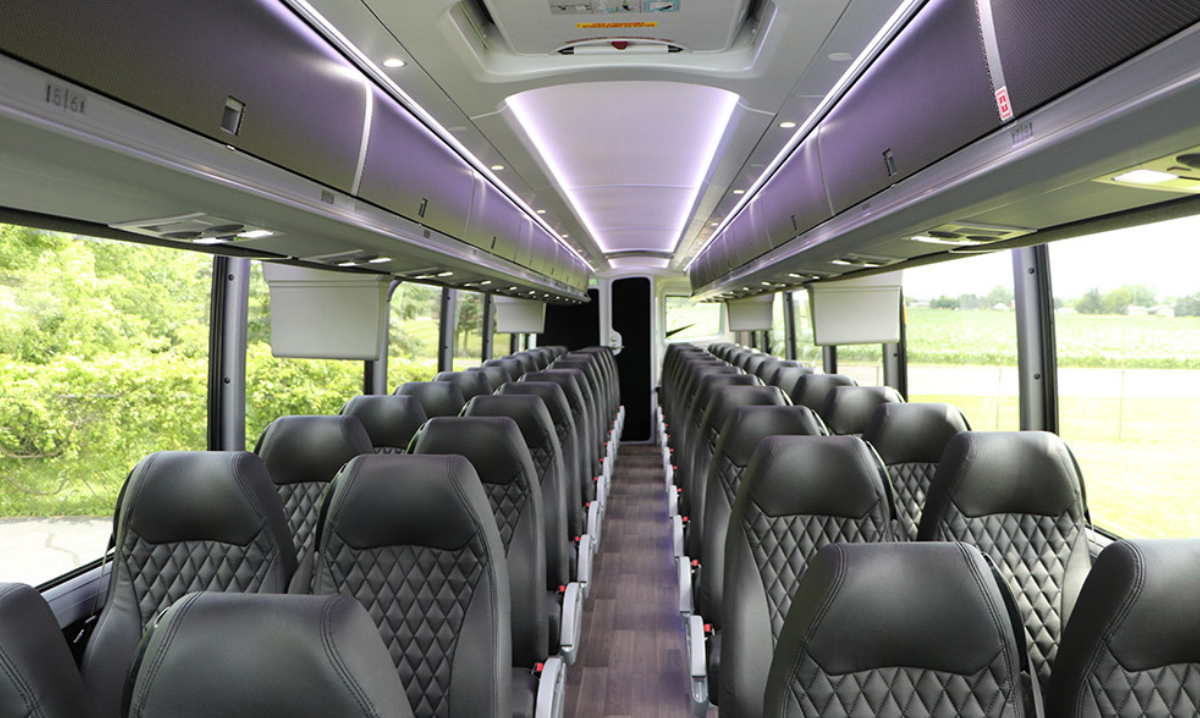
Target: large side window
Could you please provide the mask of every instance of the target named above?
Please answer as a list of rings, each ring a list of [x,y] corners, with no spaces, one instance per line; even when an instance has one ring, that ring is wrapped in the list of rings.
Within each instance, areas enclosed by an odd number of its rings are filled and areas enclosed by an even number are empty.
[[[665,328],[667,342],[690,341],[700,339],[716,339],[722,334],[722,305],[718,303],[698,303],[681,296],[667,296],[665,306]]]
[[[813,341],[813,334],[808,291],[804,290],[797,290],[792,292],[792,297],[796,326],[797,360],[805,364],[819,368],[823,360],[822,348],[815,345]]]
[[[212,259],[205,254],[45,232],[0,224],[0,382],[4,396],[0,408],[0,580],[41,584],[103,554],[110,531],[117,493],[133,464],[158,450],[202,450],[206,448],[208,320]]]
[[[907,352],[909,401],[948,402],[961,408],[975,430],[1017,430],[1019,426],[1019,389],[1017,369],[1017,347],[1011,253],[1000,252],[908,270],[903,274],[907,321]]]
[[[1060,433],[1072,448],[1083,471],[1092,518],[1100,526],[1126,537],[1200,537],[1200,432],[1200,290],[1194,270],[1200,265],[1199,220],[1186,219],[1049,244],[1056,315]]]
[[[483,310],[484,305],[482,293],[458,290],[456,308],[454,360],[454,370],[463,370],[469,367],[478,366],[482,361],[484,319]]]
[[[392,295],[390,312],[388,358],[388,388],[393,389],[407,381],[431,380],[437,373],[439,332],[441,317],[441,288],[413,283],[401,283]]]
[[[246,444],[248,449],[254,448],[261,433],[270,422],[281,416],[312,414],[337,414],[348,398],[362,393],[364,368],[362,361],[282,358],[273,356],[270,344],[271,330],[270,295],[267,283],[262,275],[261,262],[254,261],[250,277],[246,369]]]
[[[853,377],[860,386],[880,386],[884,385],[883,372],[883,352],[881,344],[864,344],[860,345],[841,345],[837,346],[838,366],[838,373]]]

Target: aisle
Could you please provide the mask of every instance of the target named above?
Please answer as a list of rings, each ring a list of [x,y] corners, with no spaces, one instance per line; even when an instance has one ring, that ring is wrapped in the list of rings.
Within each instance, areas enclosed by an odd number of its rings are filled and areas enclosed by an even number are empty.
[[[623,446],[611,490],[603,547],[594,568],[595,589],[585,607],[582,646],[577,663],[569,670],[565,715],[571,718],[591,718],[667,716],[671,718],[687,718],[691,715],[682,628],[676,606],[675,586],[661,460],[658,446]]]

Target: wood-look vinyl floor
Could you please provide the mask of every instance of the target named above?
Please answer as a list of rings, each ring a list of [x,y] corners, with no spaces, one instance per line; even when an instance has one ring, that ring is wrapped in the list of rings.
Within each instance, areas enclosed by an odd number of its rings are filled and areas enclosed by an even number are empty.
[[[602,545],[593,568],[593,589],[585,605],[580,652],[576,665],[569,667],[565,715],[569,718],[614,718],[660,716],[672,718],[689,718],[691,713],[683,631],[676,605],[675,581],[660,452],[657,446],[623,446],[620,452],[612,485]]]

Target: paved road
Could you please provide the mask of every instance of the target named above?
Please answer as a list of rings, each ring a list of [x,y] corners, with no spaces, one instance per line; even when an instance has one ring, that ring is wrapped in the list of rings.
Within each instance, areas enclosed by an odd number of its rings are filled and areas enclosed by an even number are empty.
[[[26,519],[0,519],[0,582],[19,582],[37,585],[100,557],[103,553],[110,535],[112,522],[110,518],[99,519],[87,518],[30,518]]]

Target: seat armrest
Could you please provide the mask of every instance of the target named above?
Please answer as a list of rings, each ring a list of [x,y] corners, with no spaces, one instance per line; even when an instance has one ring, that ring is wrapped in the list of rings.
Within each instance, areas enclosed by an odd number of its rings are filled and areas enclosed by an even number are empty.
[[[577,572],[576,577],[584,599],[590,595],[594,550],[591,534],[585,534],[579,538],[577,560]]]
[[[668,482],[667,489],[668,511],[668,516],[674,519],[678,514],[679,489],[670,482]]]
[[[600,504],[598,500],[593,500],[588,506],[586,530],[591,537],[591,542],[594,550],[598,549],[600,543],[602,539],[601,534],[601,521]]]
[[[686,557],[677,561],[678,595],[678,608],[680,613],[686,617],[692,613],[694,608],[693,593],[693,569],[692,564]]]
[[[707,657],[706,640],[703,617],[693,614],[688,618],[687,632],[689,655],[689,668],[693,714],[699,718],[706,716],[709,704],[707,673]]]
[[[562,625],[564,609],[557,592],[546,591],[544,595],[544,601],[546,608],[548,631],[548,643],[551,654],[560,652],[564,635],[562,629]]]
[[[671,517],[672,523],[672,541],[673,555],[678,562],[685,556],[684,551],[685,539],[683,517],[677,514]]]
[[[535,718],[563,718],[565,705],[565,683],[566,665],[561,656],[554,656],[545,661],[539,678],[535,710]]]
[[[561,654],[568,665],[573,665],[577,657],[582,626],[582,609],[583,593],[582,588],[578,582],[573,582],[567,585],[562,597],[560,632],[560,642]]]

